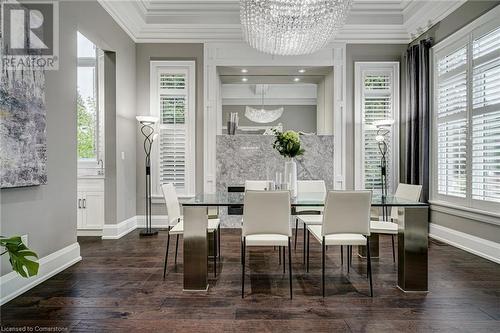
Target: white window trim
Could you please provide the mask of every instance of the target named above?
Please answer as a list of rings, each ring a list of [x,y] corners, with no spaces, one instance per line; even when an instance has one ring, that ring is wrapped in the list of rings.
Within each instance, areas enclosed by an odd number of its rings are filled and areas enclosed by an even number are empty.
[[[496,219],[499,215],[494,212],[500,210],[500,204],[493,202],[484,202],[480,200],[474,200],[470,194],[471,184],[471,178],[468,174],[466,198],[461,198],[443,195],[437,193],[437,161],[436,154],[437,124],[435,116],[435,112],[437,103],[437,94],[435,90],[437,79],[437,72],[434,68],[438,55],[444,53],[450,53],[464,45],[464,43],[472,43],[475,36],[479,35],[492,30],[496,27],[500,26],[500,6],[497,6],[488,12],[437,44],[430,49],[430,67],[432,75],[432,79],[430,83],[430,89],[432,96],[430,123],[431,128],[430,135],[430,176],[429,178],[430,198],[429,202],[434,205],[447,208],[454,211],[455,215],[474,219],[493,224],[500,224],[498,221],[492,222],[491,218]],[[472,102],[468,93],[467,108],[467,124],[468,128],[467,139],[467,156],[468,170],[470,170],[472,158],[470,143],[470,126]],[[467,54],[467,89],[471,89],[470,78],[472,71],[472,60],[471,47],[468,47]]]
[[[472,220],[481,222],[488,223],[500,226],[500,213],[497,213],[485,211],[453,204],[445,201],[431,200],[429,202],[431,205],[431,210],[434,211],[447,214],[469,219]]]
[[[195,138],[196,134],[195,130],[196,104],[196,80],[195,72],[196,66],[195,61],[150,61],[150,116],[160,117],[158,100],[158,91],[159,87],[158,74],[160,70],[168,69],[175,70],[183,69],[187,71],[188,106],[186,117],[187,132],[186,141],[186,193],[178,193],[179,198],[187,198],[195,196],[195,186],[196,182],[195,177],[195,168],[196,164],[195,157]],[[164,202],[158,199],[163,198],[160,186],[159,163],[159,143],[153,145],[151,156],[152,156],[152,172],[153,192],[152,196],[155,200],[152,202]]]
[[[354,102],[355,106],[354,123],[354,139],[355,189],[364,189],[364,146],[362,143],[363,134],[362,107],[361,92],[363,88],[363,83],[362,76],[364,71],[375,71],[380,70],[391,71],[393,78],[393,89],[392,93],[393,99],[393,116],[394,122],[393,126],[392,159],[391,163],[392,173],[391,181],[395,190],[399,182],[399,140],[400,136],[399,129],[400,97],[399,62],[355,62],[355,91]]]
[[[101,115],[102,111],[100,107],[100,103],[101,101],[99,91],[101,87],[102,82],[100,82],[103,77],[101,72],[102,68],[100,68],[98,58],[99,54],[99,50],[96,45],[96,57],[77,57],[77,71],[79,67],[95,67],[95,97],[97,117],[96,121],[96,125],[97,137],[95,138],[96,152],[96,158],[83,159],[77,158],[77,164],[78,168],[83,169],[96,169],[100,168],[99,161],[104,159],[104,152],[101,151],[100,137],[104,134],[100,133],[101,129],[101,123],[104,119],[101,119]],[[86,35],[81,34],[86,38]]]

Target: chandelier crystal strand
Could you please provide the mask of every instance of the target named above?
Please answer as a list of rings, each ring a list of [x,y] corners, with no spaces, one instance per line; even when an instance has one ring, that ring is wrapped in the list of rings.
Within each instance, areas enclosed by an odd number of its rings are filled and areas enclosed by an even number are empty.
[[[324,47],[334,36],[337,31],[344,23],[353,0],[240,0],[240,17],[244,38],[250,46],[263,52],[275,55],[300,55],[312,53]]]

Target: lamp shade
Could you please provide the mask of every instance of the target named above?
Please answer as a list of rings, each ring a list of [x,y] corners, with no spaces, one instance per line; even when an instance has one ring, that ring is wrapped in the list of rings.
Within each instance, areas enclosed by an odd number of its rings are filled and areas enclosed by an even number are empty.
[[[136,116],[137,121],[142,124],[145,125],[150,125],[154,124],[159,121],[159,119],[158,117],[150,116]]]

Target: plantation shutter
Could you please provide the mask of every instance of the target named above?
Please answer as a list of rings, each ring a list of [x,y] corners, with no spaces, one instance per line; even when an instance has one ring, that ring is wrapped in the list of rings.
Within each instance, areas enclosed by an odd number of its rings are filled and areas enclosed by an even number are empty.
[[[173,183],[176,188],[178,193],[182,194],[186,192],[187,157],[186,155],[187,125],[186,121],[188,105],[187,90],[187,77],[186,73],[165,73],[161,72],[159,76],[159,82],[160,140],[159,154],[160,168],[159,178],[160,184],[169,183]]]
[[[472,199],[484,201],[500,202],[500,27],[490,32],[473,40],[472,47],[473,61],[472,96]]]
[[[381,159],[381,153],[378,147],[378,142],[374,139],[377,135],[377,129],[372,125],[375,120],[393,119],[393,81],[391,72],[387,71],[364,71],[362,78],[363,81],[362,98],[363,143],[364,173],[363,177],[365,189],[381,189],[381,171],[380,167]],[[393,185],[390,179],[392,179],[392,153],[393,131],[391,127],[388,134],[386,135],[388,148],[386,157],[387,161],[387,179],[389,192],[392,191]]]
[[[444,195],[465,198],[467,181],[467,45],[456,50],[438,59],[437,66],[437,127],[437,193]]]

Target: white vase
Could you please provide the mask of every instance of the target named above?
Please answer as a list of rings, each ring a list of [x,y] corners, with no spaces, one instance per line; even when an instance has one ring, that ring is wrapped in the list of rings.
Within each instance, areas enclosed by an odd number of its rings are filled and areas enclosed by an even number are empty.
[[[297,196],[297,166],[295,160],[292,158],[290,158],[286,160],[285,165],[284,179],[287,184],[291,194],[291,197],[294,198]]]

